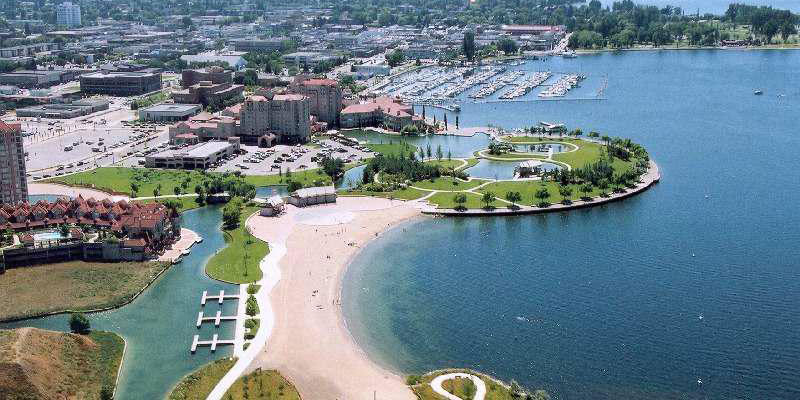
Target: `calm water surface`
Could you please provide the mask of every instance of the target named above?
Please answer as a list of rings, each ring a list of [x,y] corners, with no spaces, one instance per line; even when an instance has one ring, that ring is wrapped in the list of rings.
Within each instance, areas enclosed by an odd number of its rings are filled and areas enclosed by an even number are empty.
[[[425,219],[399,226],[365,248],[355,260],[344,282],[343,305],[348,324],[359,343],[375,358],[390,368],[408,373],[452,366],[472,367],[530,387],[546,389],[560,399],[800,399],[800,249],[796,206],[800,197],[800,162],[796,150],[800,144],[797,123],[800,112],[800,51],[697,51],[600,54],[569,60],[557,58],[525,68],[582,71],[590,76],[583,86],[594,91],[608,77],[607,101],[464,104],[460,117],[463,126],[495,124],[512,129],[545,120],[633,139],[645,145],[662,169],[663,180],[651,190],[623,202],[569,213],[511,218]],[[764,90],[765,96],[753,96],[755,88]]]

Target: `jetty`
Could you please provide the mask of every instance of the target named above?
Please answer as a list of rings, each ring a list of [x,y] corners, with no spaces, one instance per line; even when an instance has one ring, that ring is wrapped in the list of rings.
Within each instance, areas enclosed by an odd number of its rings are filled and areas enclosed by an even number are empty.
[[[237,320],[237,315],[223,316],[221,315],[221,311],[217,311],[215,316],[210,316],[206,317],[203,311],[200,311],[198,315],[197,321],[196,325],[199,330],[203,322],[209,322],[213,320],[215,327],[219,327],[221,321],[233,321]]]
[[[199,346],[210,346],[210,350],[215,353],[217,346],[222,345],[234,345],[236,341],[232,340],[222,340],[218,339],[218,334],[214,334],[211,340],[200,340],[198,335],[194,335],[192,344],[190,350],[194,354]]]
[[[220,290],[219,295],[209,295],[207,291],[203,291],[201,302],[201,306],[205,306],[208,300],[218,300],[218,304],[222,304],[225,299],[239,299],[241,295],[237,294],[225,294],[225,290]]]

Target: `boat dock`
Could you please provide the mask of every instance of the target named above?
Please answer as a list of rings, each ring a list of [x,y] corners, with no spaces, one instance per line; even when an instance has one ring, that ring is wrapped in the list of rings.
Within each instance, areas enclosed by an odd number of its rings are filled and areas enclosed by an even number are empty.
[[[201,306],[205,306],[207,300],[218,300],[218,304],[222,304],[225,299],[239,299],[240,295],[236,294],[225,294],[225,290],[220,290],[219,295],[208,295],[208,291],[203,291],[201,302]]]
[[[213,321],[215,326],[219,327],[220,323],[225,320],[230,321],[235,321],[238,317],[236,315],[226,316],[221,316],[221,311],[217,311],[215,316],[210,316],[208,317],[204,316],[204,312],[200,311],[198,315],[197,321],[196,325],[199,330],[203,322],[208,322]]]
[[[194,335],[193,340],[190,351],[195,354],[198,346],[210,346],[211,352],[215,352],[218,345],[234,345],[236,341],[232,340],[218,340],[218,334],[214,334],[211,340],[199,340],[199,335]]]

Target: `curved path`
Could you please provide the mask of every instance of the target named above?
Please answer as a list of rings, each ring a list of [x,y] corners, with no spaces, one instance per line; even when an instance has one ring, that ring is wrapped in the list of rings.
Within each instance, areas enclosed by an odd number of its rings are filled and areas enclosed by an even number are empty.
[[[446,374],[440,375],[433,379],[430,384],[434,392],[450,400],[471,400],[469,399],[462,399],[445,390],[442,386],[442,382],[453,379],[471,379],[477,388],[476,393],[472,400],[484,400],[487,391],[486,386],[482,379],[472,374],[460,373],[450,373]]]

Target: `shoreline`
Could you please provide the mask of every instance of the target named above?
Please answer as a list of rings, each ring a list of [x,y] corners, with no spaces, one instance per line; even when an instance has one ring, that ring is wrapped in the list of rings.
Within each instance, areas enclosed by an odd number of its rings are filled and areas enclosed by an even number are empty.
[[[276,261],[280,271],[280,281],[267,293],[269,306],[273,311],[274,323],[264,351],[260,351],[243,372],[248,373],[258,368],[277,369],[291,381],[304,398],[330,398],[367,399],[379,391],[384,399],[413,399],[413,394],[405,383],[405,377],[372,360],[358,344],[347,326],[341,306],[343,279],[352,261],[368,243],[399,224],[421,216],[419,209],[411,202],[364,197],[339,198],[338,204],[301,208],[288,207],[286,213],[280,217],[253,217],[248,223],[256,237],[286,249],[285,255]]]
[[[683,51],[706,50],[718,50],[722,51],[733,50],[747,51],[768,50],[800,50],[800,46],[785,46],[777,45],[775,46],[735,46],[729,47],[707,46],[698,46],[694,47],[690,46],[684,47],[650,47],[628,48],[623,48],[615,49],[611,48],[601,49],[578,49],[574,50],[577,55],[587,54],[594,54],[616,52],[628,52],[651,51]]]

